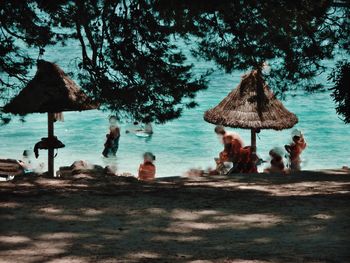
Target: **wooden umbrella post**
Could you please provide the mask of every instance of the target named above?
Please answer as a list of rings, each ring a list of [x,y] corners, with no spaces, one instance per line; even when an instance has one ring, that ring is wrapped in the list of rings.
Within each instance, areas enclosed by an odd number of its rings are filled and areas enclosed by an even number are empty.
[[[253,159],[255,160],[257,150],[256,145],[256,131],[253,127],[253,129],[251,129],[251,158],[255,158]],[[254,161],[255,169],[256,167],[256,161]]]
[[[48,174],[50,177],[54,177],[54,149],[50,147],[48,149]],[[48,140],[49,142],[53,140],[54,134],[54,113],[48,113]]]

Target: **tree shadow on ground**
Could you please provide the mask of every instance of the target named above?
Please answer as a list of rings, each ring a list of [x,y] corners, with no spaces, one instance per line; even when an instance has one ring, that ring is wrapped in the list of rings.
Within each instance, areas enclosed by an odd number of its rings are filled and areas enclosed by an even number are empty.
[[[324,262],[345,262],[350,258],[349,245],[350,227],[349,190],[350,176],[323,176],[319,178],[297,177],[290,178],[273,176],[222,178],[204,178],[163,180],[152,184],[146,184],[129,180],[118,180],[106,178],[102,181],[92,177],[83,179],[61,180],[59,184],[47,179],[33,180],[32,189],[30,181],[17,183],[15,188],[4,184],[1,188],[0,258],[6,261],[29,262],[90,262],[139,261],[178,262],[199,260],[220,261],[229,261],[234,259],[285,262],[307,261]],[[336,187],[326,188],[325,193],[313,192],[321,182],[336,184]],[[299,192],[310,191],[306,195],[297,195],[289,189],[291,184],[296,188],[303,188]],[[274,188],[285,189],[284,194],[274,193]],[[47,187],[43,189],[44,181]]]

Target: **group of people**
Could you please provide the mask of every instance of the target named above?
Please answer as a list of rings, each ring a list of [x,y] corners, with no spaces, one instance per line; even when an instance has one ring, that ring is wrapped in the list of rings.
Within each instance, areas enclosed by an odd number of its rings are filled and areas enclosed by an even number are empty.
[[[249,173],[257,173],[257,165],[263,161],[256,155],[255,150],[250,146],[244,146],[244,143],[241,137],[236,133],[226,131],[223,126],[216,126],[215,132],[220,138],[225,149],[219,153],[219,157],[215,159],[216,165],[216,169],[210,172],[211,175],[220,174]],[[301,154],[306,147],[306,143],[303,134],[298,130],[294,130],[292,133],[292,142],[284,147],[289,161],[288,167],[285,166],[283,158],[285,154],[283,150],[276,148],[270,150],[269,154],[271,159],[269,168],[265,169],[264,172],[273,173],[287,173],[287,168],[291,171],[297,171],[301,169]]]
[[[116,156],[119,146],[120,135],[121,135],[119,126],[117,124],[117,117],[113,115],[109,117],[109,130],[107,134],[106,135],[106,139],[104,144],[104,148],[102,152],[102,155],[107,158]],[[138,122],[134,122],[134,126],[132,129],[126,130],[126,133],[133,133],[137,136],[142,137],[148,137],[152,135],[153,133],[153,129],[151,123],[147,122],[140,126]]]
[[[257,173],[257,166],[262,160],[258,158],[252,146],[245,146],[243,141],[238,133],[231,132],[227,132],[223,126],[215,126],[215,132],[225,148],[219,153],[219,157],[215,159],[216,165],[216,169],[210,172],[211,175],[219,174],[252,173]],[[270,167],[265,169],[264,172],[273,173],[286,173],[287,168],[293,171],[300,170],[300,166],[301,160],[300,156],[302,152],[306,147],[306,143],[303,135],[298,129],[292,132],[292,142],[284,147],[289,159],[289,165],[286,166],[284,162],[284,151],[279,148],[275,148],[269,151],[270,159]],[[120,133],[120,129],[117,124],[117,120],[116,116],[109,117],[109,132],[106,136],[106,140],[104,145],[103,156],[108,157],[116,155],[119,145]],[[144,160],[140,165],[137,177],[141,180],[151,180],[155,179],[156,169],[154,162],[156,157],[150,152],[146,152],[143,156]],[[151,124],[146,122],[141,128],[136,121],[133,129],[127,130],[127,133],[139,133],[151,135],[153,131]]]
[[[290,171],[299,171],[301,168],[301,154],[307,145],[302,132],[298,130],[294,130],[292,133],[292,142],[289,144],[284,146],[286,153],[287,151],[289,162],[289,167],[288,167]],[[271,159],[269,168],[265,169],[265,172],[276,173],[286,173],[287,171],[283,159],[283,151],[279,148],[275,148],[270,150],[269,154]]]
[[[258,158],[254,149],[250,146],[245,146],[243,141],[238,133],[231,132],[227,132],[223,126],[216,126],[215,131],[224,147],[224,149],[219,153],[219,157],[215,158],[216,166],[216,170],[209,171],[209,175],[224,174],[228,175],[238,173],[257,173],[257,165],[264,161]],[[302,133],[298,130],[292,131],[292,142],[284,146],[284,150],[281,148],[274,148],[269,151],[270,161],[270,167],[266,168],[263,172],[272,173],[285,173],[288,171],[297,171],[301,169],[301,154],[306,147],[306,142]],[[109,128],[104,145],[102,155],[107,158],[112,156],[116,156],[119,146],[119,141],[121,134],[120,129],[117,123],[117,117],[113,115],[109,117]],[[138,172],[138,179],[147,181],[155,179],[156,167],[154,163],[156,158],[150,151],[143,154],[143,163],[140,164]],[[143,137],[153,135],[152,125],[149,123],[144,123],[140,126],[138,122],[134,122],[133,128],[127,130],[126,133],[134,133],[135,135]],[[28,151],[24,151],[23,155],[23,159],[28,161],[20,163],[26,170],[30,169],[31,164],[28,160]],[[289,162],[285,166],[284,157],[287,156]],[[36,158],[38,154],[36,150]],[[57,116],[62,119],[62,116]]]
[[[216,169],[209,173],[213,175],[218,174],[248,173],[252,173],[257,172],[256,163],[258,159],[256,155],[251,146],[244,146],[244,143],[241,137],[236,133],[226,131],[223,126],[216,126],[215,131],[224,146],[224,150],[219,153],[219,157],[215,159],[216,165]],[[231,164],[233,166],[228,168],[227,163]]]
[[[107,158],[112,156],[116,156],[119,146],[119,141],[121,133],[120,134],[120,129],[117,124],[117,119],[114,115],[109,117],[109,133],[106,134],[106,140],[104,144],[104,148],[102,152],[102,155]],[[146,181],[154,180],[156,172],[156,168],[154,164],[156,157],[150,152],[146,152],[143,156],[144,162],[139,166],[138,175],[138,179]],[[126,131],[126,133],[134,133],[135,135],[143,137],[150,136],[153,134],[153,129],[151,123],[145,123],[141,127],[138,122],[134,122],[134,127]]]

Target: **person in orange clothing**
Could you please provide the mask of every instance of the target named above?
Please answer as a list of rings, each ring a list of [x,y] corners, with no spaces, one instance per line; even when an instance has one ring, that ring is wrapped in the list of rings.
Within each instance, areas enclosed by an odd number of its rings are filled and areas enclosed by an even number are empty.
[[[224,144],[224,150],[220,153],[221,157],[222,155],[223,161],[230,162],[237,162],[239,159],[239,155],[241,147],[242,149],[242,144],[240,140],[236,139],[232,136],[230,135],[228,135],[223,138]]]
[[[301,165],[301,160],[300,156],[302,152],[306,147],[307,146],[303,135],[300,130],[294,130],[292,133],[292,143],[288,145],[285,145],[285,150],[289,153],[290,165],[290,169],[293,171],[299,171],[301,168],[300,163]]]
[[[237,152],[238,159],[236,160],[235,167],[230,172],[230,174],[235,173],[256,173],[257,171],[256,163],[257,161],[257,157],[256,155],[252,156],[252,150],[251,146],[247,146],[245,147],[240,147],[238,153]]]
[[[249,164],[250,162],[251,148],[248,146],[247,146],[243,148],[241,147],[238,154],[239,158],[237,161],[237,172],[241,173],[245,173],[249,172],[250,168]]]
[[[227,132],[223,126],[219,125],[215,127],[215,132],[219,137],[222,143],[225,144],[225,137],[227,137],[231,136],[233,138],[230,140],[235,139],[242,145],[243,148],[244,144],[244,143],[242,139],[238,133],[234,132]]]
[[[242,148],[242,144],[240,140],[236,139],[231,135],[227,135],[223,137],[224,150],[223,151],[219,153],[219,158],[215,158],[216,164],[217,165],[215,170],[210,174],[226,174],[228,170],[226,166],[225,167],[225,162],[231,162],[235,165],[238,162],[239,158],[240,149]]]
[[[141,180],[146,181],[150,181],[154,180],[156,172],[156,168],[154,164],[155,158],[155,157],[152,153],[148,152],[147,152],[143,154],[144,162],[141,164],[140,164],[138,172],[138,179]]]

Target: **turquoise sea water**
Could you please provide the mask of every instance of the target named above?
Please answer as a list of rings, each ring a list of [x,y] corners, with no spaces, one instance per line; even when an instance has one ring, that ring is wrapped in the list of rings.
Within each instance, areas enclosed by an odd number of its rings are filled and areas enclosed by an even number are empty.
[[[151,139],[140,138],[130,134],[125,134],[128,123],[121,123],[122,133],[120,141],[120,147],[116,159],[110,160],[103,159],[101,154],[105,137],[108,127],[108,112],[94,111],[64,113],[65,121],[55,123],[55,134],[66,144],[66,148],[60,149],[55,160],[56,167],[69,165],[75,160],[84,160],[101,165],[116,164],[119,172],[130,172],[136,175],[138,167],[142,160],[142,152],[151,151],[157,156],[157,177],[183,175],[189,168],[201,168],[214,167],[213,158],[217,156],[222,147],[213,131],[214,126],[205,122],[203,118],[204,111],[220,102],[239,83],[241,75],[245,72],[235,72],[229,75],[217,69],[210,77],[209,88],[197,94],[197,100],[199,107],[184,112],[182,117],[174,121],[161,125],[154,125],[154,134]],[[335,112],[333,103],[328,92],[310,94],[298,93],[288,97],[284,103],[287,108],[298,116],[300,122],[295,126],[304,132],[308,145],[303,155],[303,169],[339,168],[345,165],[350,165],[350,126],[345,125],[338,117]],[[34,144],[42,137],[47,137],[47,116],[43,114],[27,115],[25,124],[15,118],[9,125],[0,127],[0,157],[21,159],[23,149],[33,149]],[[278,131],[268,130],[262,130],[257,140],[258,154],[264,159],[268,158],[268,151],[273,147],[282,146],[290,141],[291,130]],[[66,71],[74,71],[74,63],[70,60],[79,56],[79,47],[72,45],[48,50],[43,58],[57,63]],[[211,63],[193,60],[196,72],[200,73],[213,66]],[[246,144],[250,145],[250,130],[235,129],[243,138]],[[47,164],[47,151],[41,151],[39,159],[34,161],[35,166],[41,163]],[[324,74],[318,78],[328,87]],[[332,66],[332,61],[325,64]]]

